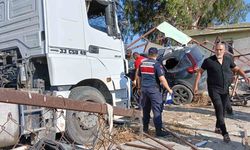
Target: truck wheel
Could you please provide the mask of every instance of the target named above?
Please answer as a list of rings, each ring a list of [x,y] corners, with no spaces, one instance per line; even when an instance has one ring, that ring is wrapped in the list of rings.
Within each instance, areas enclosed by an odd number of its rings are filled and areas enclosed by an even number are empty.
[[[193,94],[191,90],[187,87],[185,85],[177,84],[179,85],[175,85],[172,87],[173,93],[173,100],[174,104],[180,105],[178,104],[184,104],[191,103],[193,98]]]
[[[69,110],[67,111],[66,112],[66,129],[65,131],[68,138],[75,143],[79,144],[88,145],[93,145],[97,142],[97,138],[100,133],[100,125],[103,124],[99,122],[98,114],[96,113],[85,112],[73,111]],[[71,92],[69,96],[70,99],[72,99],[80,101],[90,101],[100,103],[105,103],[105,99],[103,95],[96,89],[92,87],[88,86],[80,86],[71,90]]]

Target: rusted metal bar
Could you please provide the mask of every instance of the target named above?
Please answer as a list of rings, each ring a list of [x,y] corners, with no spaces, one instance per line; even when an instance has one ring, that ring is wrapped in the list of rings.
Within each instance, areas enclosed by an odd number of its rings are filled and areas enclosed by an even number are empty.
[[[0,102],[7,103],[17,104],[26,105],[36,106],[52,108],[63,109],[79,111],[90,112],[104,114],[108,113],[107,112],[107,108],[105,104],[91,102],[85,101],[78,101],[70,99],[58,97],[48,96],[43,95],[39,94],[20,91],[17,90],[0,88]],[[125,109],[117,107],[113,107],[113,111],[114,115],[132,117],[140,117],[140,113],[138,110],[132,109]]]
[[[180,137],[174,133],[172,132],[168,129],[164,127],[163,128],[163,129],[170,133],[176,138],[183,142],[187,145],[189,146],[194,150],[198,150],[198,148],[194,145],[191,143]]]
[[[127,50],[128,49],[137,42],[146,36],[153,32],[156,28],[155,26],[154,28],[153,28],[147,32],[143,35],[141,36],[137,39],[127,46]]]
[[[147,146],[140,145],[136,144],[129,143],[125,143],[125,145],[133,147],[138,148],[149,150],[159,150],[159,149]]]
[[[235,81],[235,82],[231,95],[232,97],[235,96],[235,95],[237,88],[239,80],[239,75],[237,75]]]
[[[146,43],[148,42],[142,44],[132,47],[133,48],[128,48],[132,50],[135,49],[142,47],[148,44]]]
[[[237,57],[246,56],[250,55],[250,53],[245,53],[247,54],[242,54],[236,55],[233,57]]]
[[[154,138],[148,134],[144,133],[143,133],[145,136],[160,144],[166,148],[170,150],[175,150],[171,147],[175,146],[171,144],[172,145],[166,144],[162,142],[157,139]]]
[[[214,51],[206,47],[205,45],[194,39],[193,39],[189,42],[193,42],[204,48],[213,53],[214,53]]]
[[[240,54],[237,56],[242,56],[249,61],[250,61],[250,59],[246,57],[246,56],[250,54],[250,53],[246,54],[242,54],[239,52],[240,51],[236,49],[230,45],[226,44],[229,46],[232,48],[234,48],[232,49],[238,53]]]
[[[145,144],[153,147],[159,150],[165,150],[163,149],[158,147],[152,144],[150,144],[140,139],[136,138],[137,140]],[[174,146],[174,145],[173,144],[173,146]]]

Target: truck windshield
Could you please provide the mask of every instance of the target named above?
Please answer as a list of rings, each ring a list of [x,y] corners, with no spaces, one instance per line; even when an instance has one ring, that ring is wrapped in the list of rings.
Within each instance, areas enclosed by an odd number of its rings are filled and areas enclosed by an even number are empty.
[[[96,29],[107,33],[107,26],[105,16],[105,8],[108,6],[106,5],[101,4],[96,1],[90,1],[92,2],[88,2],[87,7],[88,21],[91,27],[95,28]]]

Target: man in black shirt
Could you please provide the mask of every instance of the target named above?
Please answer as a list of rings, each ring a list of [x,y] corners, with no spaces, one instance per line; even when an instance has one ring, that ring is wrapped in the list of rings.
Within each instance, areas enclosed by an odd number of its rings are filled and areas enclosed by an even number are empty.
[[[198,70],[196,79],[194,85],[193,90],[195,95],[198,91],[198,83],[202,74],[206,69],[207,73],[207,83],[209,96],[211,99],[215,109],[216,119],[216,125],[215,132],[217,133],[221,133],[225,142],[229,142],[230,138],[228,134],[224,120],[224,114],[227,102],[229,99],[229,87],[231,83],[233,76],[233,72],[237,73],[243,77],[248,84],[250,83],[250,80],[242,70],[237,66],[235,64],[231,56],[227,54],[225,54],[225,43],[221,42],[216,44],[215,49],[215,55],[212,56],[204,60],[204,61],[200,69]]]

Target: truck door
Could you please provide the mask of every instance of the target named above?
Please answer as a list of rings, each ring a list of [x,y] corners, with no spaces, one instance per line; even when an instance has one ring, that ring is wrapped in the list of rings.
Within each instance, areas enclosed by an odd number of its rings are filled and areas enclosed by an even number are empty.
[[[85,44],[84,29],[83,24],[82,5],[82,0],[76,0],[72,1],[66,0],[45,0],[44,3],[46,36],[47,40],[47,53],[51,84],[54,85],[64,85],[75,84],[81,80],[85,78],[89,78],[91,75],[91,67],[86,55]]]
[[[117,35],[119,30],[117,24],[115,10],[112,0],[96,0],[94,1],[86,1],[85,11],[83,11],[85,18],[86,16],[86,20],[84,23],[85,34],[86,40],[86,47],[88,51],[87,55],[93,58],[97,58],[91,61],[92,67],[96,67],[99,63],[105,66],[104,67],[113,80],[117,80],[118,81],[113,83],[117,85],[115,87],[119,89],[125,87],[121,84],[121,77],[124,72],[124,64],[123,59],[124,57],[122,40]],[[101,75],[97,72],[92,75]],[[105,70],[102,70],[104,76]],[[101,70],[101,65],[99,67]],[[95,70],[92,71],[95,72]]]

